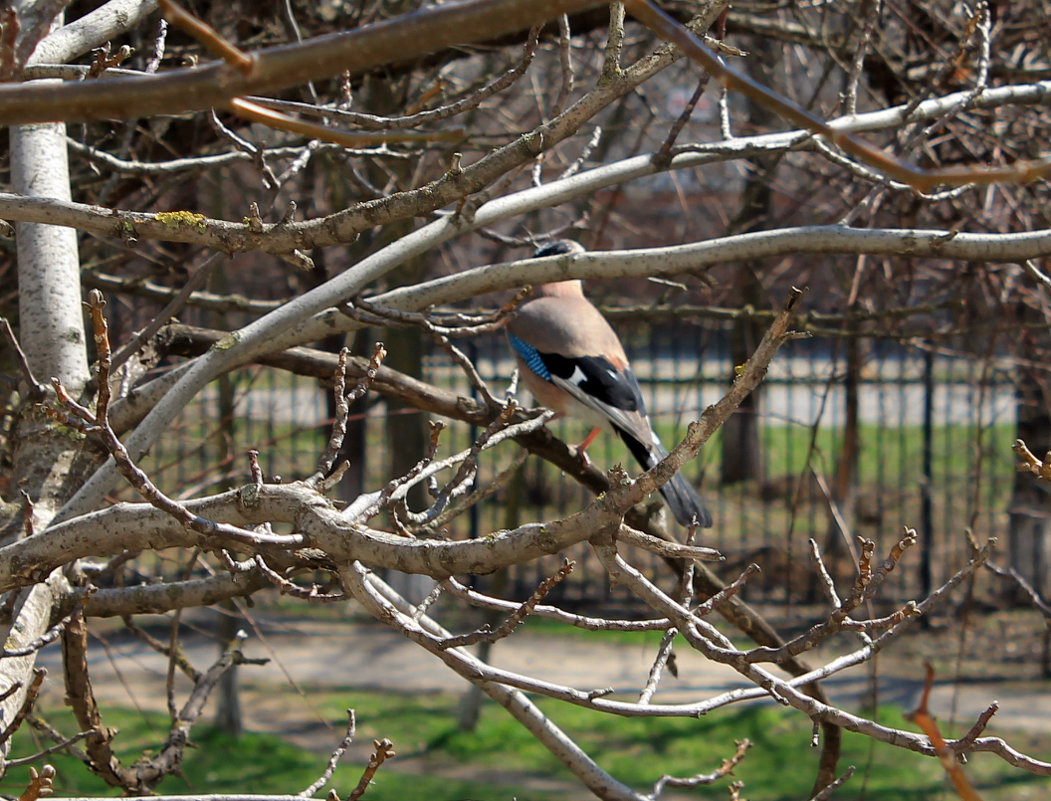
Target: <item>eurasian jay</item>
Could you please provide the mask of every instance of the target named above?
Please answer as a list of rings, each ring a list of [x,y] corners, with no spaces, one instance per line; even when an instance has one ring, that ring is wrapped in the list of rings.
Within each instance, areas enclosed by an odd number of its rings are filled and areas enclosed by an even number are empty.
[[[578,450],[585,448],[601,428],[613,428],[645,470],[650,468],[668,455],[648,420],[640,389],[619,339],[605,318],[583,295],[581,280],[567,280],[535,286],[533,295],[518,308],[507,323],[507,333],[520,367],[523,380],[538,402],[561,415],[572,416],[596,426]],[[695,522],[704,528],[712,526],[712,517],[695,490],[682,475],[677,474],[659,489],[677,521],[684,526]],[[538,248],[535,257],[585,252],[577,242],[560,240]]]

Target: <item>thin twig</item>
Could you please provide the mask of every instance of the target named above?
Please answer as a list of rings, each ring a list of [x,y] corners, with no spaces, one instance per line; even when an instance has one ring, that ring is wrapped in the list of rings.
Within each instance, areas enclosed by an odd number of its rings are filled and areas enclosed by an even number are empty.
[[[572,33],[570,28],[568,15],[563,14],[558,18],[559,32],[559,59],[561,78],[560,88],[555,102],[551,110],[551,117],[558,116],[563,110],[574,86],[574,73],[571,55],[571,49]]]
[[[308,787],[297,795],[304,798],[311,798],[328,783],[335,771],[338,763],[353,741],[356,731],[356,721],[354,709],[347,709],[348,721],[345,735],[331,755],[324,771],[318,779]]]
[[[625,543],[659,555],[677,559],[697,559],[703,561],[723,561],[725,558],[721,552],[714,548],[695,545],[686,545],[668,540],[664,540],[625,525],[618,532],[618,540]]]
[[[29,387],[31,400],[42,400],[46,394],[46,386],[36,379],[30,367],[28,360],[15,335],[8,320],[0,316],[0,329],[13,350],[21,372]]]
[[[664,669],[669,663],[677,630],[672,626],[664,634],[649,672],[646,683],[639,696],[637,703],[644,705],[649,703],[659,684]]]
[[[88,599],[96,592],[98,588],[91,586],[78,598],[72,611],[38,638],[22,647],[11,649],[0,647],[0,658],[27,656],[38,651],[47,645],[57,640],[72,619],[74,615],[81,613]]]
[[[305,600],[325,603],[346,600],[348,595],[342,590],[335,593],[327,593],[321,590],[318,585],[313,584],[308,588],[302,587],[286,579],[267,565],[262,556],[258,554],[254,556],[255,564],[268,579],[277,586],[281,593]]]
[[[504,490],[530,455],[528,450],[521,448],[512,458],[511,462],[496,475],[461,498],[459,503],[454,506],[448,505],[445,509],[419,528],[420,535],[429,533],[433,536],[441,536],[442,529],[452,520],[473,508],[478,504]]]
[[[695,608],[692,613],[699,617],[703,617],[737,594],[754,574],[760,572],[759,566],[751,562],[734,581],[721,589]]]
[[[225,255],[221,253],[213,253],[189,277],[185,283],[166,305],[142,330],[137,333],[113,355],[111,370],[116,370],[132,355],[136,352],[183,309],[195,292],[203,287]]]
[[[526,70],[534,58],[541,26],[535,26],[528,32],[523,54],[519,61],[499,76],[472,93],[454,102],[432,109],[427,109],[408,115],[387,117],[325,106],[321,106],[267,97],[249,97],[254,102],[277,109],[318,116],[352,127],[372,131],[387,131],[417,128],[426,123],[435,122],[453,117],[478,106],[485,100],[513,84]],[[382,155],[399,155],[387,152]]]
[[[852,777],[856,769],[852,764],[843,774],[825,787],[815,795],[811,797],[810,801],[826,801],[832,797],[832,793],[838,789]]]
[[[158,0],[162,12],[172,23],[186,32],[206,46],[209,50],[245,74],[250,76],[256,69],[256,63],[254,54],[244,52],[209,25],[188,12],[172,0]]]
[[[176,646],[173,650],[170,642],[166,644],[135,624],[132,617],[126,615],[121,617],[129,632],[153,650],[169,659],[174,661],[184,675],[195,683],[200,680],[201,674],[193,665],[181,647],[176,642]]]
[[[472,645],[479,642],[495,642],[508,636],[531,614],[533,610],[553,588],[563,581],[574,570],[575,562],[565,558],[563,563],[556,573],[543,581],[525,602],[520,605],[497,629],[491,630],[486,624],[473,633],[442,639],[438,645],[443,649]]]
[[[382,342],[377,342],[365,372],[357,384],[349,393],[345,393],[345,385],[346,367],[349,349],[345,348],[341,349],[334,378],[333,394],[336,405],[336,412],[329,440],[325,451],[319,461],[317,469],[310,480],[316,483],[328,476],[341,452],[346,431],[350,404],[357,400],[365,394],[375,379],[387,352]]]
[[[666,164],[670,162],[673,147],[683,129],[692,116],[697,104],[704,92],[710,78],[708,74],[704,73],[699,80],[693,94],[687,102],[684,108],[672,125],[663,143],[653,158],[657,164]]]
[[[28,687],[22,704],[9,723],[0,732],[0,745],[5,744],[18,729],[31,710],[39,694],[44,677],[47,675],[47,671],[41,668],[33,668],[33,678]]]
[[[168,26],[167,19],[161,18],[158,22],[157,34],[154,40],[154,44],[152,53],[145,67],[145,72],[148,74],[156,73],[164,56]]]
[[[1036,589],[1031,582],[1021,575],[1015,567],[1003,568],[990,561],[985,564],[987,568],[996,575],[1012,580],[1030,599],[1033,604],[1046,618],[1051,619],[1051,606]]]
[[[657,799],[666,787],[689,788],[712,784],[720,779],[732,774],[734,769],[745,757],[752,744],[748,739],[735,741],[736,750],[733,756],[724,760],[719,768],[707,774],[700,774],[686,778],[679,778],[667,775],[663,776],[654,786],[650,798]]]
[[[396,756],[392,741],[386,737],[380,740],[374,740],[374,750],[364,771],[357,785],[348,797],[348,801],[356,801],[363,796],[380,766],[387,760]]]
[[[93,733],[92,731],[83,731],[62,740],[54,745],[28,756],[15,759],[8,759],[5,763],[5,768],[14,768],[33,764],[50,755],[59,751],[69,752],[73,751],[70,747]],[[31,717],[29,720],[31,726],[35,723]]]
[[[570,613],[558,607],[540,604],[533,609],[534,615],[590,631],[665,631],[669,624],[668,619],[626,620],[592,617]],[[442,582],[441,586],[452,595],[474,606],[490,610],[512,613],[518,608],[519,604],[485,595],[462,585],[452,577]]]

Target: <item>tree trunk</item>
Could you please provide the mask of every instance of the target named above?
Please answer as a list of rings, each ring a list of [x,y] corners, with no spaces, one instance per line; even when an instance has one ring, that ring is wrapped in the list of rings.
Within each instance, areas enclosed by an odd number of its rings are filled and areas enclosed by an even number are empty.
[[[20,339],[37,382],[57,377],[74,398],[81,397],[89,377],[82,306],[76,232],[70,228],[20,223],[16,227],[19,292]],[[53,423],[31,403],[23,403],[14,427],[14,486],[20,486],[33,503],[33,529],[43,531],[69,494],[77,472],[73,467],[81,441]],[[14,127],[10,133],[12,189],[24,195],[71,200],[64,124],[48,124]],[[1,632],[6,649],[28,647],[48,629],[57,594],[66,580],[58,569],[47,580],[20,594],[8,631]],[[35,654],[0,660],[0,696],[14,686],[19,689],[0,700],[0,727],[8,724],[25,704],[36,659]],[[4,773],[11,740],[0,744],[0,776]],[[62,24],[61,14],[54,25]]]
[[[1048,573],[1051,568],[1051,512],[1046,486],[1037,481],[1031,473],[1015,472],[1009,515],[1008,553],[1011,565],[1045,598],[1051,590],[1051,580]],[[1036,377],[1030,373],[1020,372],[1016,386],[1017,438],[1022,439],[1035,454],[1044,455],[1051,447],[1051,415],[1045,395]],[[1012,588],[1011,595],[1016,596],[1017,590]]]
[[[745,398],[736,411],[725,423],[722,432],[720,482],[726,485],[752,480],[759,481],[763,480],[763,471],[759,424],[759,390]],[[750,320],[740,320],[735,322],[731,337],[731,357],[734,366],[745,363],[762,336],[762,328]],[[757,301],[763,292],[753,272],[746,268],[741,272],[742,282],[741,293],[746,302],[758,305]]]
[[[845,537],[849,536],[854,524],[860,451],[859,408],[859,388],[861,372],[861,363],[858,338],[851,336],[845,342],[846,358],[844,381],[844,421],[843,438],[837,455],[835,471],[831,485],[831,499],[838,510],[841,519],[847,523],[848,531],[841,531],[840,521],[830,510],[826,535],[823,550],[826,556],[835,557],[843,555],[847,551]],[[847,581],[852,574],[853,565],[845,568],[848,572]]]
[[[759,427],[759,410],[762,390],[762,385],[742,402],[737,411],[725,424],[722,433],[721,483],[725,485],[751,480],[760,481],[764,478]],[[727,234],[744,233],[765,228],[771,222],[773,195],[771,186],[779,159],[757,157],[750,160],[752,168],[748,171],[743,191],[741,207],[728,226]],[[734,367],[745,362],[763,335],[764,327],[749,318],[735,321],[731,337],[731,353]],[[739,284],[742,303],[758,308],[769,308],[769,299],[758,275],[764,266],[761,261],[741,265]],[[746,98],[745,105],[747,122],[759,128],[775,123],[776,117],[764,106]],[[757,79],[769,84],[774,67],[759,60],[749,60],[749,67]],[[761,54],[765,51],[760,47],[757,52]]]

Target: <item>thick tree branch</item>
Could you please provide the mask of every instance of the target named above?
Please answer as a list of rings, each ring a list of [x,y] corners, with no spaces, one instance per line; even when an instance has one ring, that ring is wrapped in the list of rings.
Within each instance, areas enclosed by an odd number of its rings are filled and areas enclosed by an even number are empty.
[[[535,156],[542,140],[544,150],[563,140],[601,108],[651,76],[657,70],[653,62],[639,62],[609,86],[599,86],[550,123],[468,166],[458,175],[448,175],[425,187],[358,204],[344,211],[313,220],[265,225],[257,232],[244,223],[196,217],[185,226],[153,214],[0,193],[0,218],[72,226],[98,236],[120,239],[132,233],[136,238],[186,242],[227,252],[256,251],[281,253],[348,242],[373,226],[405,217],[429,213],[483,188],[512,168]],[[809,132],[799,129],[679,148],[666,163],[646,154],[605,165],[532,189],[530,197],[551,198],[539,206],[553,205],[666,170],[682,170],[765,154],[812,148]],[[960,92],[925,101],[915,106],[904,105],[833,120],[828,124],[838,131],[859,132],[894,129],[906,123],[936,120],[968,97],[968,93]],[[1051,81],[987,89],[974,103],[975,108],[993,108],[1017,104],[1047,104],[1051,99]],[[664,68],[670,57],[655,59],[657,67]]]
[[[572,12],[600,5],[596,0],[468,0],[462,3],[432,7],[374,25],[251,53],[252,68],[246,72],[222,62],[210,62],[191,69],[174,70],[162,75],[102,80],[43,88],[26,85],[0,86],[0,117],[8,124],[63,120],[71,122],[195,111],[224,106],[234,97],[268,92],[345,72],[361,72],[390,62],[410,59],[453,44],[482,41]]]

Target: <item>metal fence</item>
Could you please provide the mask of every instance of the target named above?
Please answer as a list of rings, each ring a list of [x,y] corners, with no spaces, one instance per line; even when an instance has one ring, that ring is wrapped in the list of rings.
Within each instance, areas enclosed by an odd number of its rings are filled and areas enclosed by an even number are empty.
[[[965,530],[981,537],[1004,534],[1012,482],[1016,411],[1014,386],[1006,366],[954,351],[951,341],[923,347],[877,339],[814,339],[788,343],[775,359],[752,414],[759,447],[748,459],[752,477],[728,482],[724,469],[724,432],[720,432],[685,472],[710,504],[716,523],[702,538],[728,555],[724,576],[755,560],[765,571],[744,590],[748,600],[799,600],[814,590],[808,539],[814,538],[835,561],[858,535],[875,540],[878,554],[885,554],[907,526],[917,529],[921,543],[893,576],[890,596],[913,595],[945,579],[966,560]],[[325,389],[317,382],[258,367],[238,373],[223,387],[213,387],[176,422],[147,465],[167,488],[188,493],[246,479],[248,448],[258,448],[266,474],[297,477],[310,473],[326,438],[329,410]],[[725,392],[734,371],[730,330],[725,324],[679,321],[652,326],[639,322],[619,326],[657,430],[669,448],[685,433],[685,426]],[[587,503],[588,493],[541,459],[531,458],[500,493],[449,525],[450,537],[477,537],[498,529],[573,511]],[[583,547],[570,554],[580,564],[572,580],[559,590],[562,603],[621,601]],[[467,346],[482,376],[501,393],[514,366],[502,336],[473,339]],[[366,474],[372,488],[388,478],[383,402],[373,403],[366,420]],[[424,379],[470,395],[468,380],[437,348],[425,358]],[[519,569],[512,575],[515,594],[524,595],[561,563],[558,555]],[[596,466],[630,465],[630,456],[616,438],[605,435],[588,452]],[[454,422],[443,437],[443,454],[467,447],[478,432]],[[481,478],[487,480],[509,462],[515,446],[507,444],[484,459]],[[571,421],[556,421],[553,429],[571,443],[584,438],[585,428]],[[401,412],[410,426],[423,413]],[[655,574],[668,571],[655,560],[650,567]]]

